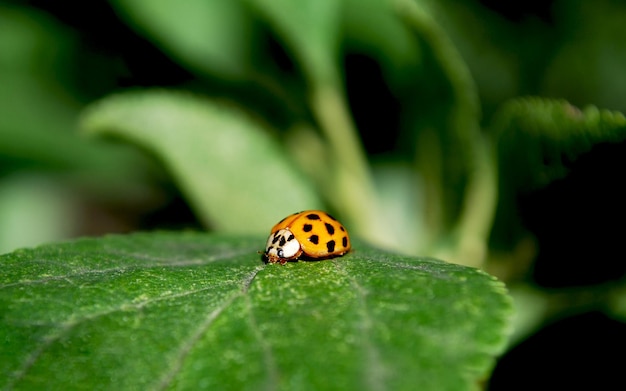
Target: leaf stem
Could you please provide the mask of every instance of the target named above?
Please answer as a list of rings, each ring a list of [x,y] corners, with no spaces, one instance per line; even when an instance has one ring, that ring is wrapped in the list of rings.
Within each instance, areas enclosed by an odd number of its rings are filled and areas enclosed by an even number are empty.
[[[333,190],[330,202],[344,213],[358,235],[367,240],[376,241],[377,231],[378,205],[375,188],[366,157],[361,145],[345,99],[336,83],[318,83],[314,86],[311,96],[311,106],[321,129],[328,141],[331,161],[335,171],[328,174],[331,179],[328,184]]]
[[[455,259],[463,260],[463,264],[476,267],[482,267],[487,257],[488,247],[488,241],[495,215],[498,196],[497,173],[496,156],[492,147],[484,136],[475,140],[475,161],[474,170],[470,172],[468,184],[466,188],[462,210],[455,230],[458,234],[459,240],[456,247]]]
[[[426,203],[428,209],[427,220],[430,232],[430,242],[435,248],[434,255],[453,262],[474,266],[481,266],[486,257],[487,241],[494,218],[497,196],[496,160],[492,150],[480,128],[481,109],[476,86],[470,72],[461,55],[447,35],[431,15],[427,5],[418,5],[408,0],[395,0],[399,12],[419,35],[428,43],[436,60],[450,83],[453,104],[440,136],[433,132],[427,132],[419,139],[417,165],[424,175],[428,190]],[[461,197],[453,192],[450,185],[460,182],[467,177],[467,183]],[[447,234],[451,234],[454,239],[452,247],[445,243]],[[461,204],[461,209],[456,213],[456,205]],[[454,159],[462,162],[454,165]]]

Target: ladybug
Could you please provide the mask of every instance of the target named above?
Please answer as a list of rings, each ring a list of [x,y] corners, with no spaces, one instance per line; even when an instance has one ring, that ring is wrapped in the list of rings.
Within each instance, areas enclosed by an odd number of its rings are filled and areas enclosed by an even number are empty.
[[[315,210],[307,210],[290,215],[279,222],[272,228],[266,246],[264,255],[269,263],[279,263],[283,265],[288,261],[296,260],[301,256],[317,260],[342,256],[350,250],[351,246],[348,233],[341,223],[326,212]]]

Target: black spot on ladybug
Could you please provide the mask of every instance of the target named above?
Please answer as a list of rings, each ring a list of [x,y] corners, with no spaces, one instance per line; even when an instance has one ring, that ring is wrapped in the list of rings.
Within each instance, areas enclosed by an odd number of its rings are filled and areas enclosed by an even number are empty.
[[[329,235],[333,235],[335,231],[333,226],[330,224],[329,223],[325,223],[325,226],[327,231]]]
[[[308,238],[309,241],[315,244],[318,244],[319,243],[319,239],[318,235],[313,235]]]
[[[344,248],[348,246],[348,241],[347,237],[344,236],[342,239],[342,244]]]
[[[306,217],[310,220],[320,220],[320,216],[317,214],[308,214]]]
[[[278,241],[279,237],[279,235],[278,237],[275,233],[274,236],[272,240],[272,244],[274,244]]]
[[[287,239],[287,241],[292,241],[294,239],[294,235],[292,234],[291,233]]]
[[[286,241],[284,236],[282,236],[281,235],[279,244],[281,247],[285,245]]]
[[[312,229],[312,225],[310,224],[304,224],[303,229],[304,232],[310,232]]]
[[[327,249],[329,253],[333,252],[335,248],[335,242],[336,241],[332,240],[326,243]]]
[[[325,214],[331,219],[335,221],[337,221],[337,219],[336,219],[331,215],[327,213]]]
[[[345,232],[345,230],[343,226],[340,226],[340,230],[343,232]]]

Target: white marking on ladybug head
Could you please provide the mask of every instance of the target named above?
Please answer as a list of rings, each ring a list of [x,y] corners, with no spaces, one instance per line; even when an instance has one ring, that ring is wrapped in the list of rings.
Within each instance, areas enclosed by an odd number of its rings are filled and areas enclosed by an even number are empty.
[[[268,258],[273,259],[290,259],[295,257],[300,251],[300,243],[295,238],[292,232],[287,229],[281,229],[269,236],[266,246],[266,250],[265,253]]]

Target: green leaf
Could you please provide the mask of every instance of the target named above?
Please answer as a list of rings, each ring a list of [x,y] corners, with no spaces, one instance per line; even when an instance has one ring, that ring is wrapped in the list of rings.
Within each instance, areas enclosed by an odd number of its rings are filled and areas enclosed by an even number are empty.
[[[71,62],[79,48],[78,38],[70,29],[32,7],[28,8],[0,6],[0,70],[0,172],[0,176],[20,171],[61,172],[64,180],[70,179],[71,184],[78,184],[85,190],[116,200],[122,192],[125,200],[146,200],[151,189],[147,187],[151,166],[134,151],[109,145],[96,144],[79,136],[74,132],[80,105],[69,91]],[[0,226],[6,221],[0,219]]]
[[[286,215],[300,210],[320,208],[321,202],[310,183],[301,175],[262,126],[234,107],[189,94],[161,91],[144,91],[121,94],[109,97],[95,104],[85,112],[82,122],[83,130],[92,134],[117,136],[132,142],[150,151],[162,160],[199,216],[206,224],[222,230],[247,233],[265,233],[269,227]]]
[[[296,2],[288,0],[247,0],[263,16],[268,20],[304,70],[306,75],[312,83],[338,83],[338,72],[337,67],[340,32],[340,25],[342,2],[334,0],[303,0]]]
[[[240,1],[223,0],[211,1],[199,0],[182,2],[122,0],[114,0],[110,3],[129,21],[131,26],[154,41],[166,51],[193,69],[211,72],[226,78],[243,78],[249,71],[249,44],[251,37],[249,16]]]
[[[556,179],[561,178],[569,172],[567,166],[582,154],[589,151],[595,144],[603,142],[617,142],[626,139],[626,118],[622,113],[604,110],[589,106],[581,110],[563,100],[555,100],[533,97],[513,99],[503,105],[493,119],[492,130],[497,143],[500,172],[500,176],[511,188],[528,190],[541,187]]]
[[[407,163],[391,162],[381,162],[373,166],[373,172],[376,186],[379,190],[378,197],[381,213],[386,217],[384,228],[388,234],[381,236],[381,247],[408,255],[414,255],[421,254],[421,250],[426,247],[424,241],[427,236],[426,228],[423,219],[417,218],[421,215],[420,210],[424,203],[419,190],[421,185],[411,166]],[[418,216],[410,219],[406,216]]]
[[[538,69],[546,69],[541,81],[542,93],[549,96],[564,96],[574,102],[592,102],[597,106],[626,111],[626,73],[622,71],[626,66],[626,28],[623,22],[626,17],[626,4],[610,0],[596,1],[592,3],[582,0],[557,2],[553,10],[557,24],[555,29],[559,34],[560,46],[551,48],[550,62]],[[534,44],[533,46],[533,56],[526,55],[531,58],[538,55]]]
[[[78,229],[80,212],[76,211],[75,198],[63,184],[40,175],[26,174],[15,174],[1,179],[0,182],[0,254],[8,252],[26,246],[33,246],[70,237]]]
[[[498,205],[494,227],[492,231],[492,240],[506,246],[513,246],[523,233],[516,211],[516,201],[519,193],[535,190],[563,177],[568,173],[570,165],[581,155],[590,151],[595,144],[605,142],[618,142],[626,139],[626,118],[622,113],[598,109],[592,106],[580,110],[563,100],[555,100],[533,97],[513,99],[504,104],[494,116],[491,126],[492,135],[496,142],[499,173],[499,188]]]
[[[355,250],[341,258],[317,262],[299,262],[282,265],[265,265],[257,251],[263,246],[264,238],[185,233],[159,232],[79,240],[18,251],[0,257],[0,383],[2,389],[153,389],[320,389],[461,390],[478,389],[477,381],[485,376],[503,347],[511,313],[510,300],[501,283],[481,271],[444,262],[385,253],[356,243]]]
[[[519,20],[511,20],[481,2],[461,2],[454,0],[441,0],[431,3],[437,7],[436,18],[459,50],[479,88],[480,100],[484,113],[490,116],[501,102],[512,97],[535,88],[539,79],[537,71],[543,69],[555,50],[555,35],[560,21],[554,24],[540,23],[537,18],[523,17]],[[559,21],[556,11],[552,16]],[[515,51],[510,51],[513,46]]]
[[[351,54],[355,51],[365,54],[373,59],[380,67],[386,82],[392,90],[400,89],[413,81],[415,76],[415,70],[419,68],[422,53],[411,32],[398,16],[394,9],[394,4],[387,0],[344,0],[344,9],[349,11],[343,13],[343,22],[342,26],[345,40],[342,44]],[[375,30],[371,26],[376,26]]]

